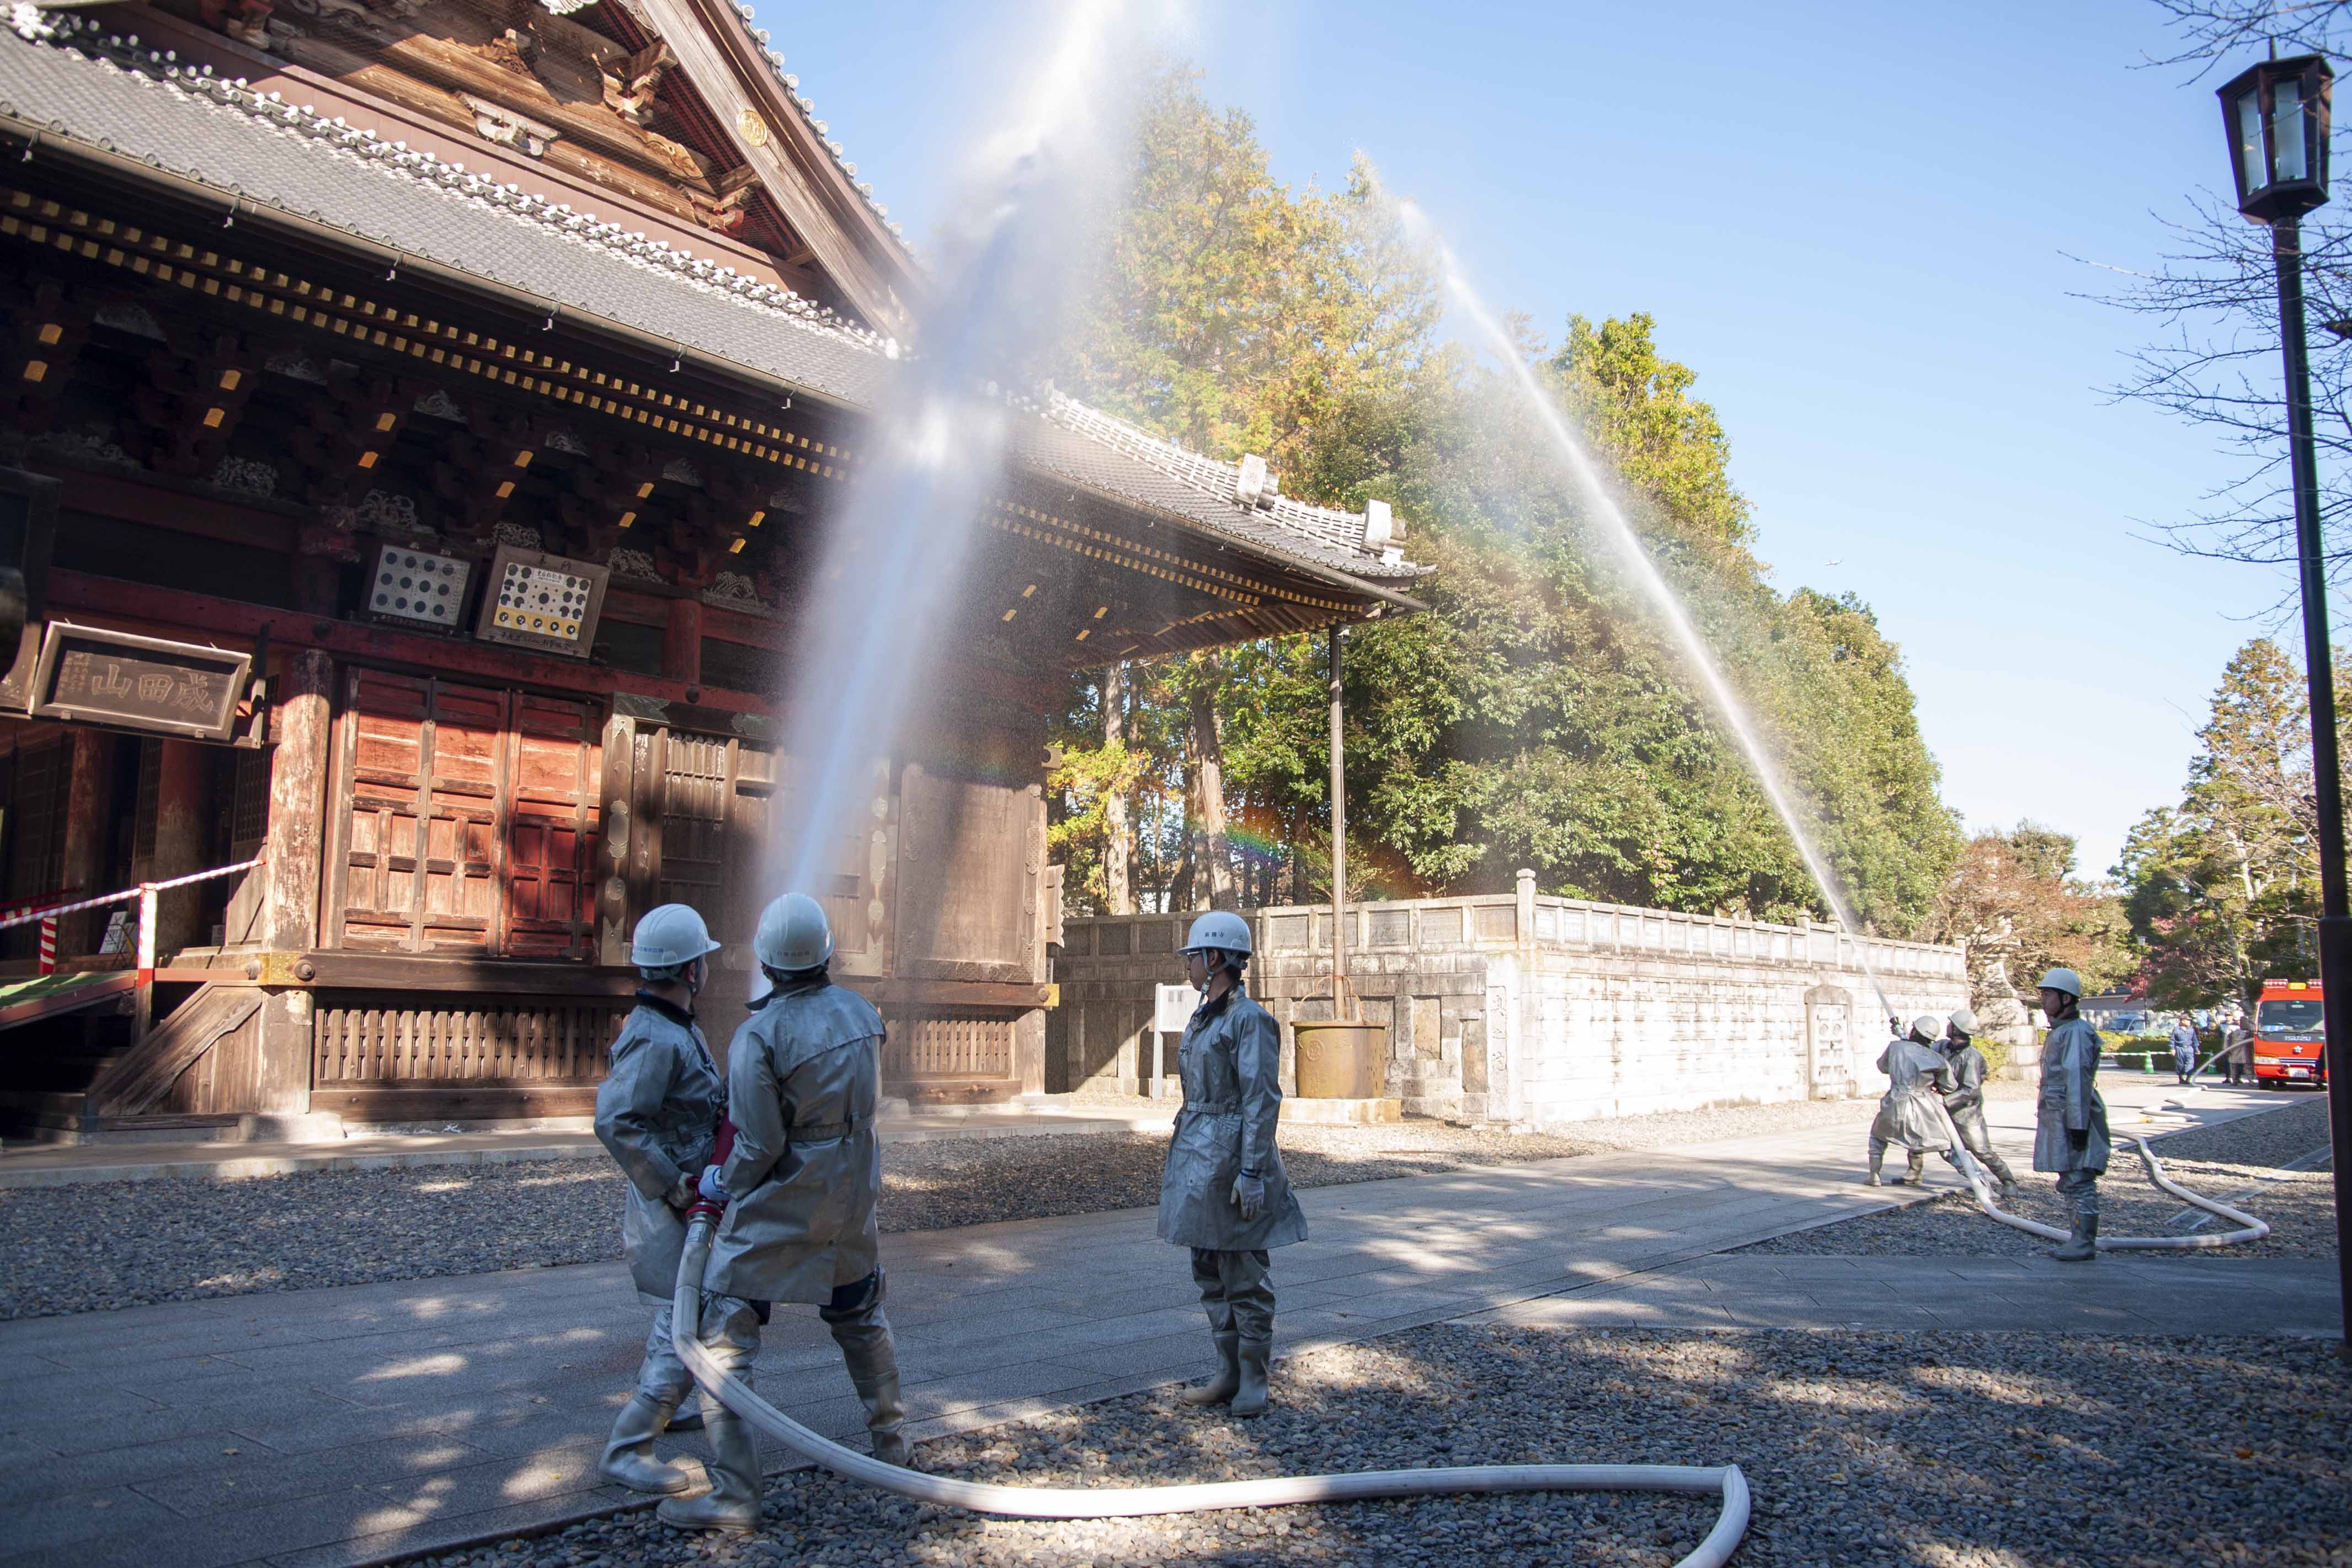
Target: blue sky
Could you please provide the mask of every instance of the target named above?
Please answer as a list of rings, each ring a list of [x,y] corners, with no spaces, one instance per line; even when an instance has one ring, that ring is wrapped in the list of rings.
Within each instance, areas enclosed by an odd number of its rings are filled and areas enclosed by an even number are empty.
[[[1208,97],[1251,111],[1282,178],[1336,182],[1360,147],[1441,225],[1487,296],[1556,336],[1566,315],[1653,314],[1664,350],[1691,364],[1722,418],[1776,585],[1860,593],[1903,647],[1947,799],[1976,827],[2034,818],[2080,836],[2085,871],[2105,871],[2139,815],[2175,799],[2221,665],[2287,585],[2271,570],[2189,560],[2141,538],[2149,523],[2182,517],[2231,468],[2204,434],[2107,395],[2145,325],[2090,299],[2116,280],[2089,264],[2149,267],[2189,193],[2228,183],[2211,81],[2141,64],[2168,42],[2148,0],[1952,5],[1456,4],[1313,0],[1265,7],[1203,0],[1187,33]],[[940,216],[957,151],[1000,117],[1038,39],[1034,4],[882,0],[790,13],[772,0],[760,18],[860,172],[919,239]]]

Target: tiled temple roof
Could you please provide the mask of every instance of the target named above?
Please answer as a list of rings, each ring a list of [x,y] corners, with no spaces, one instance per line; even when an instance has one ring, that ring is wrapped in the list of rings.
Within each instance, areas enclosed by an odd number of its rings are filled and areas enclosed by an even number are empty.
[[[583,311],[857,409],[877,407],[899,345],[785,289],[439,159],[146,47],[95,21],[16,3],[0,37],[0,119],[41,137],[85,143],[220,192],[223,208],[278,209],[576,312]],[[1367,517],[1267,495],[1248,505],[1238,499],[1242,468],[1193,454],[1056,394],[1015,423],[1015,456],[1036,473],[1058,477],[1277,560],[1342,573],[1372,584],[1400,584],[1424,574],[1393,549],[1366,539]]]

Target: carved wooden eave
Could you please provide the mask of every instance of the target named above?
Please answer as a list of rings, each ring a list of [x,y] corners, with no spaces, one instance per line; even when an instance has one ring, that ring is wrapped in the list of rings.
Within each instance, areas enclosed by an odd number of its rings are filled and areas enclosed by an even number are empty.
[[[804,243],[809,256],[871,326],[894,336],[908,336],[916,278],[906,252],[787,94],[725,0],[615,0],[676,53],[681,71],[701,95],[720,132],[732,140],[741,164],[756,174],[766,195]]]

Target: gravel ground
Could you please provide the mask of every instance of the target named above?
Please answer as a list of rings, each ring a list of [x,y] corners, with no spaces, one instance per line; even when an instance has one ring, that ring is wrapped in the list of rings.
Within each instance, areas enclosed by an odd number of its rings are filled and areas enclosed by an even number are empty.
[[[0,1190],[0,1319],[45,1316],[177,1300],[593,1262],[618,1257],[622,1178],[603,1160],[561,1160],[494,1166],[305,1173],[224,1182],[175,1179]],[[885,1145],[881,1229],[893,1233],[1147,1205],[1158,1201],[1165,1135],[1125,1133],[1078,1137],[1006,1137]],[[1284,1127],[1280,1144],[1296,1184],[1319,1186],[1591,1152],[1602,1143],[1416,1121],[1382,1127]],[[110,1237],[105,1249],[89,1245],[94,1225]]]
[[[1275,1411],[1250,1425],[1182,1407],[1164,1390],[919,1446],[917,1463],[933,1473],[1040,1487],[1174,1482],[1437,1464],[1635,1461],[1742,1466],[1755,1497],[1740,1568],[1920,1564],[1934,1568],[2343,1563],[2352,1552],[2352,1397],[2330,1347],[2310,1342],[2223,1338],[2116,1340],[2021,1334],[1684,1333],[1443,1326],[1280,1363]],[[431,1561],[432,1568],[735,1568],[871,1563],[1066,1568],[1163,1562],[1242,1563],[1669,1565],[1697,1543],[1717,1516],[1713,1501],[1631,1493],[1465,1497],[1105,1521],[995,1521],[884,1496],[818,1473],[771,1481],[766,1528],[755,1538],[689,1537],[637,1510]]]
[[[2263,1240],[2184,1258],[2334,1258],[2336,1250],[2331,1166],[2326,1156],[2299,1172],[2268,1181],[2282,1164],[2326,1149],[2328,1139],[2326,1101],[2315,1098],[2283,1109],[2149,1139],[2172,1180],[2202,1194],[2230,1203],[2269,1222],[2273,1233]],[[1950,1168],[1930,1155],[1927,1184],[1948,1189],[1932,1202],[1807,1229],[1738,1250],[1809,1256],[2042,1256],[2051,1244],[1986,1218]],[[2183,1205],[2149,1184],[2136,1150],[2119,1141],[2115,1161],[2101,1185],[2102,1227],[2105,1235],[2160,1236],[2210,1231],[2225,1224]],[[2053,1177],[2030,1173],[2030,1144],[2003,1143],[2001,1151],[2020,1174],[2021,1199],[2013,1211],[2024,1217],[2063,1227],[2070,1220],[2056,1200]]]

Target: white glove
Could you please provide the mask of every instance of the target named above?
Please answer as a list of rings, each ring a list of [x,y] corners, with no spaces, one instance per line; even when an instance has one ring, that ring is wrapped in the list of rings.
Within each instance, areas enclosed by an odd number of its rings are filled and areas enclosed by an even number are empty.
[[[1237,1175],[1231,1191],[1231,1199],[1238,1208],[1244,1220],[1254,1220],[1262,1211],[1265,1205],[1265,1193],[1264,1181],[1244,1172]]]
[[[709,1202],[723,1205],[731,1202],[730,1195],[719,1182],[720,1167],[715,1163],[705,1168],[698,1184],[698,1191],[702,1199]]]

